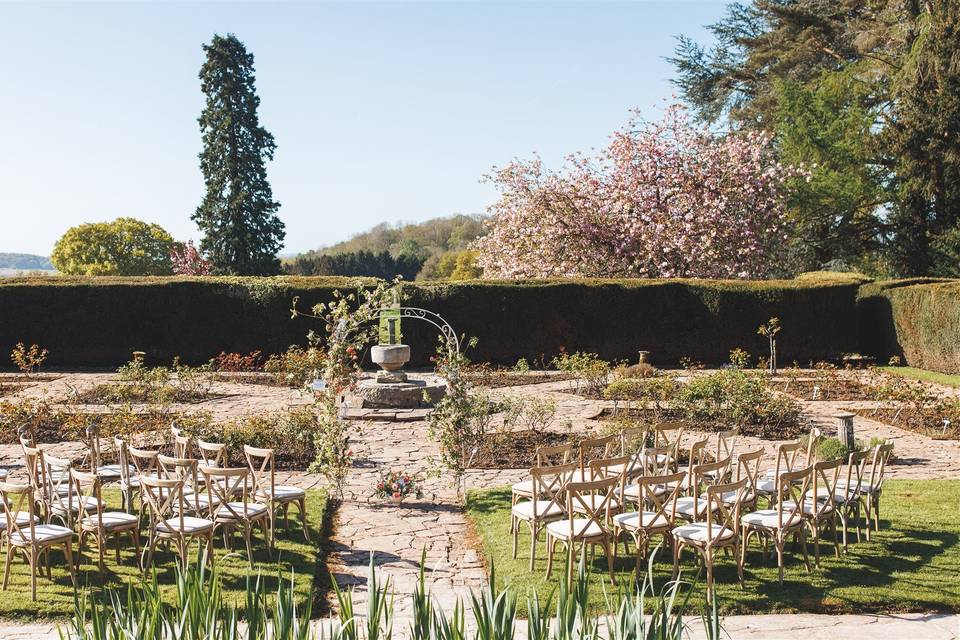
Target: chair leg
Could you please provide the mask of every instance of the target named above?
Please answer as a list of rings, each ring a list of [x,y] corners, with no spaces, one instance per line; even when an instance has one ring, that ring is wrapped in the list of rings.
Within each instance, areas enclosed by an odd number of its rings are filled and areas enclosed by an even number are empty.
[[[615,585],[616,581],[614,573],[614,557],[611,552],[609,540],[604,539],[603,543],[604,553],[607,559],[609,578],[610,576],[611,585]]]
[[[547,555],[548,553],[547,561],[546,576],[549,581],[552,575],[553,558],[555,547],[555,540],[548,531],[546,537]]]
[[[511,513],[511,520],[510,529],[512,536],[512,558],[515,559],[517,558],[518,533],[518,519]]]
[[[811,572],[811,566],[809,560],[807,545],[807,535],[806,529],[801,527],[799,531],[799,535],[802,553],[807,574]]]
[[[40,555],[35,547],[30,547],[29,561],[31,572],[31,587],[32,601],[36,601],[36,592],[37,572],[38,568],[37,566],[40,556]]]
[[[4,574],[2,588],[5,591],[7,588],[9,579],[11,562],[12,562],[12,556],[14,552],[14,546],[7,541],[7,550],[4,569]]]
[[[252,534],[252,525],[249,523],[245,523],[244,530],[244,537],[247,551],[248,559],[251,569],[253,566],[253,561],[252,542],[251,538]]]
[[[735,542],[733,552],[735,561],[737,566],[739,583],[741,590],[744,589],[744,566],[742,560],[742,556],[739,552],[739,547],[740,541]]]
[[[310,540],[309,532],[306,518],[305,499],[298,501],[300,513],[300,518],[304,534],[305,540],[309,542]],[[272,522],[271,524],[271,532],[273,529]],[[272,532],[271,534],[271,546],[272,544]]]
[[[777,555],[779,578],[779,584],[782,585],[784,576],[784,549],[785,541],[782,536],[778,535],[775,543]]]
[[[874,517],[875,531],[879,532],[880,524],[880,496],[878,492],[874,497],[873,513]]]
[[[673,563],[672,580],[676,580],[679,572],[679,564],[680,556],[682,549],[683,545],[679,540],[675,540],[673,551]]]
[[[713,561],[712,552],[708,550],[704,555],[704,561],[706,565],[707,585],[707,602],[713,602]]]
[[[67,557],[67,566],[70,576],[72,584],[76,587],[77,582],[73,559],[72,546],[72,541],[68,539],[65,543],[65,553]]]
[[[536,555],[537,537],[539,532],[539,528],[535,522],[530,524],[530,532],[531,536],[529,570],[532,571],[534,570]]]

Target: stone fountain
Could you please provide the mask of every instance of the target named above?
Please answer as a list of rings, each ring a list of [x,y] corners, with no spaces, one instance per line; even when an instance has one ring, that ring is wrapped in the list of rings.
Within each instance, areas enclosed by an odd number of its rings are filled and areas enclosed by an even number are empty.
[[[366,375],[359,381],[355,393],[349,400],[352,407],[378,409],[409,409],[430,407],[447,393],[447,383],[442,377],[428,373],[413,373],[404,371],[404,366],[410,361],[411,351],[409,346],[399,342],[399,310],[386,310],[381,316],[380,344],[371,347],[371,360],[380,367],[380,371]]]

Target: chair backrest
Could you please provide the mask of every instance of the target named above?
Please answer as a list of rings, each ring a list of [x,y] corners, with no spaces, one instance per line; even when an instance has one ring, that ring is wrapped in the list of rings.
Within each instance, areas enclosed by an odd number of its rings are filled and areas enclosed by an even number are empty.
[[[70,460],[53,456],[48,453],[44,452],[42,459],[43,469],[47,485],[46,498],[53,512],[66,517],[67,526],[72,528],[72,506],[75,502],[71,476],[72,464]]]
[[[248,505],[249,487],[249,471],[246,467],[230,468],[204,465],[198,467],[203,476],[208,495],[211,517],[221,515],[237,519],[247,519],[249,515]],[[237,495],[241,506],[237,505]]]
[[[198,480],[198,460],[190,458],[179,458],[171,457],[160,454],[157,458],[160,477],[167,479],[179,479],[182,484],[182,493],[186,494],[187,503],[177,503],[183,505],[193,502],[190,506],[195,510],[199,511],[201,489]]]
[[[857,492],[864,483],[865,471],[868,460],[872,458],[874,450],[867,450],[865,451],[854,451],[849,454],[845,474],[841,471],[841,477],[843,480],[843,486],[840,492],[849,497]]]
[[[579,468],[579,463],[575,461],[559,465],[536,467],[531,468],[529,472],[533,482],[533,495],[538,496],[547,496],[549,500],[560,508],[562,512],[566,513],[565,491],[567,485],[573,478],[575,473]],[[541,510],[538,504],[539,498],[534,500],[532,505],[534,520],[538,517]]]
[[[633,468],[635,460],[634,456],[630,455],[622,455],[614,457],[605,458],[594,460],[589,463],[590,475],[591,479],[600,479],[610,477],[617,477],[626,476]]]
[[[140,479],[141,495],[149,513],[151,530],[155,529],[156,525],[175,516],[179,518],[179,530],[184,531],[184,509],[174,509],[175,504],[182,505],[184,497],[183,488],[184,484],[182,478],[163,478],[143,475]]]
[[[29,484],[20,484],[4,482],[0,482],[0,500],[6,524],[5,534],[8,540],[15,535],[21,539],[35,541],[34,502],[34,488]],[[23,522],[22,515],[20,519],[17,514],[28,513],[27,523]]]
[[[77,521],[81,522],[87,519],[96,523],[98,529],[103,529],[102,509],[98,508],[102,501],[102,490],[101,480],[98,474],[89,472],[83,472],[73,468],[70,471],[73,492],[79,499],[77,503]]]
[[[725,458],[731,458],[735,452],[736,443],[739,430],[737,427],[727,430],[718,432],[716,440],[716,448],[713,454],[714,460],[719,460]]]
[[[178,428],[175,432],[171,427],[173,433],[174,451],[174,456],[172,457],[183,459],[192,458],[192,444],[193,440],[191,436],[184,434]]]
[[[614,448],[619,446],[619,437],[617,433],[606,436],[581,440],[578,445],[578,452],[581,469],[585,470],[590,462],[595,459],[606,458],[610,457],[614,453]]]
[[[243,449],[249,471],[253,494],[266,493],[272,503],[275,499],[275,453],[274,449],[252,447],[248,445],[244,445]]]
[[[43,451],[38,447],[21,444],[24,455],[25,463],[25,467],[28,477],[28,482],[35,490],[38,498],[44,499],[48,489],[45,478],[46,476],[43,466]]]
[[[729,531],[735,537],[739,535],[740,513],[747,486],[747,478],[742,478],[734,482],[719,484],[707,487],[706,493],[707,507],[706,511],[707,533],[706,547],[710,547],[723,540],[729,540]],[[735,496],[734,501],[725,501],[724,496],[734,492]]]
[[[211,467],[227,467],[227,449],[225,444],[209,442],[197,439],[196,444],[202,464]]]
[[[85,429],[85,443],[88,450],[84,462],[89,464],[90,470],[95,471],[101,466],[102,460],[99,431],[99,426],[94,423],[90,423]]]
[[[690,487],[693,495],[695,496],[701,493],[701,488],[706,487],[717,486],[725,482],[729,469],[731,460],[727,457],[726,459],[694,466],[692,470],[693,474],[693,481]]]
[[[836,509],[836,499],[837,486],[843,460],[839,459],[814,463],[813,468],[812,490],[811,495],[816,498],[807,501],[813,505],[813,517],[817,518],[822,514],[828,513]]]
[[[18,438],[22,447],[36,447],[36,437],[35,430],[32,425],[18,428]]]
[[[807,437],[806,447],[804,452],[805,458],[805,466],[813,465],[817,460],[817,446],[823,437],[822,432],[818,427],[812,427]]]
[[[676,514],[677,502],[684,489],[684,482],[685,472],[678,472],[668,475],[641,476],[635,479],[631,484],[637,484],[638,503],[640,512],[651,511],[656,514],[653,521],[657,521],[657,516],[661,516],[666,519],[667,523],[672,524],[676,521]]]
[[[884,480],[886,467],[893,452],[894,448],[894,443],[886,443],[875,447],[870,467],[869,483],[873,488],[876,493],[882,488]]]
[[[780,474],[796,470],[800,468],[799,459],[803,445],[799,440],[781,443],[775,446],[776,455],[775,470],[774,477],[779,478]]]
[[[114,436],[113,441],[116,452],[121,482],[125,485],[129,486],[131,479],[129,454],[126,440],[119,436]]]
[[[566,513],[571,514],[577,513],[577,517],[568,517],[569,531],[571,538],[584,536],[593,523],[605,531],[611,517],[611,508],[616,489],[620,483],[620,479],[615,477],[585,482],[571,482],[566,485]]]
[[[646,447],[640,454],[640,467],[643,471],[643,475],[658,476],[667,475],[673,472],[675,461],[673,457],[675,450],[672,445]]]
[[[778,528],[782,528],[788,524],[798,524],[797,518],[802,522],[802,510],[804,502],[810,494],[810,488],[813,477],[813,467],[809,466],[799,470],[782,472],[777,478],[776,487],[776,508],[778,520]]]
[[[672,455],[675,459],[679,454],[679,449],[684,431],[684,426],[681,424],[671,424],[667,425],[659,425],[655,427],[653,441],[654,446],[668,446],[672,448]]]
[[[747,496],[757,496],[757,486],[761,463],[764,452],[764,447],[759,447],[757,449],[740,454],[737,459],[736,472],[736,479],[747,478]]]
[[[128,461],[136,470],[138,476],[149,475],[158,475],[158,462],[159,452],[151,450],[140,449],[127,445],[125,448]]]
[[[695,476],[694,469],[699,466],[707,463],[707,458],[708,454],[707,447],[709,443],[709,438],[703,438],[692,443],[688,451],[688,461],[686,473],[686,491],[695,493]]]
[[[646,445],[649,432],[648,426],[638,426],[636,427],[628,427],[621,430],[620,434],[621,448],[620,455],[636,454],[643,450]]]
[[[551,446],[541,446],[536,449],[535,457],[537,466],[547,466],[561,464],[565,464],[570,461],[574,451],[574,445],[570,444],[563,444]]]

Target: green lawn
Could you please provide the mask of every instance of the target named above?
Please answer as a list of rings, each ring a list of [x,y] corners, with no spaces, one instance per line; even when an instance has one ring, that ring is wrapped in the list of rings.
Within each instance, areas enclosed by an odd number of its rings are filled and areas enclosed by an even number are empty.
[[[895,366],[886,366],[881,368],[882,371],[908,378],[923,381],[931,382],[954,387],[960,388],[960,375],[948,374],[911,367]]]
[[[295,572],[295,588],[298,598],[305,599],[309,597],[320,567],[324,517],[326,498],[323,491],[307,491],[307,511],[311,542],[305,542],[294,505],[291,509],[290,527],[286,530],[279,519],[273,559],[269,557],[259,527],[255,529],[254,546],[254,570],[250,570],[241,534],[234,534],[231,554],[226,551],[219,530],[215,540],[216,564],[222,581],[225,602],[244,607],[247,575],[261,574],[268,592],[276,590],[278,570],[282,571],[285,580],[289,580],[291,569]],[[0,619],[19,618],[62,618],[73,614],[74,594],[62,551],[51,551],[52,580],[44,575],[37,579],[37,602],[31,600],[29,571],[21,555],[13,561],[8,590],[0,595]],[[101,573],[96,563],[96,548],[86,544],[78,577],[78,587],[90,586],[95,590],[117,588],[141,577],[132,546],[125,543],[121,551],[121,564],[117,564],[112,541],[105,557],[105,573]],[[159,583],[172,602],[175,598],[175,553],[158,550],[154,557]],[[114,489],[103,496],[111,509],[119,508],[119,493]],[[196,555],[198,547],[196,542],[191,549]]]
[[[787,548],[784,585],[778,585],[775,554],[764,566],[758,544],[752,542],[745,568],[745,589],[738,588],[734,559],[722,557],[715,573],[719,606],[722,613],[822,612],[827,613],[934,611],[960,612],[960,480],[889,481],[885,484],[880,533],[870,541],[850,544],[849,552],[837,560],[832,545],[821,545],[821,566],[806,574],[800,552]],[[543,599],[552,591],[565,566],[563,553],[558,551],[554,564],[554,579],[545,580],[546,544],[538,544],[536,572],[529,572],[529,531],[522,525],[517,560],[512,560],[509,528],[510,488],[471,491],[467,497],[467,513],[482,541],[486,561],[494,563],[497,577],[517,587],[523,609],[526,594],[534,588]],[[605,576],[606,561],[599,553],[591,567],[593,584],[590,596],[592,605],[602,611],[605,599],[599,581]],[[668,550],[662,550],[654,567],[657,588],[670,578],[671,558]],[[633,578],[634,559],[617,558],[618,585],[627,585]],[[684,551],[685,578],[694,579],[697,570],[692,552]],[[696,594],[690,602],[702,601]],[[607,580],[605,590],[612,592]]]

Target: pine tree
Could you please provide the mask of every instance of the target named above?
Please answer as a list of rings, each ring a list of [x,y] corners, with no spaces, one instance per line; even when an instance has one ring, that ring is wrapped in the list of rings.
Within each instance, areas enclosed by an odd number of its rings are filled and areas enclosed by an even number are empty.
[[[277,254],[282,247],[285,234],[284,224],[276,214],[280,204],[274,201],[271,187],[267,179],[265,162],[272,159],[276,146],[273,136],[260,125],[257,112],[260,102],[255,89],[254,58],[239,39],[231,34],[223,37],[216,34],[210,44],[203,46],[207,58],[199,73],[206,104],[198,120],[203,138],[203,151],[198,155],[207,193],[192,217],[204,234],[201,246],[217,273],[244,275],[266,275],[278,273],[280,266]]]

